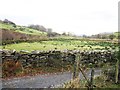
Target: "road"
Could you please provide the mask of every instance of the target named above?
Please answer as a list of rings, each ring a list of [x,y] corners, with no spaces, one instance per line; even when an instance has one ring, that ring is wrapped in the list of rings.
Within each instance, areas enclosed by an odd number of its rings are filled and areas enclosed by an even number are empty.
[[[41,75],[31,76],[17,78],[5,80],[2,80],[2,88],[45,88],[58,87],[64,83],[70,81],[72,78],[72,73],[70,72],[63,72],[65,73],[50,74]],[[95,70],[95,76],[100,75],[101,70]],[[87,71],[86,75],[89,79],[90,77],[90,71],[91,70]],[[80,78],[83,79],[84,79],[84,78],[80,72]]]

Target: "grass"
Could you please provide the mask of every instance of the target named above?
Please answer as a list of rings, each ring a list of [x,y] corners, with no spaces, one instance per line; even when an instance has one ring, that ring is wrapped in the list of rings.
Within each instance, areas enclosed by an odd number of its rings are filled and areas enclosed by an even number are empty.
[[[8,24],[0,23],[0,27],[1,29],[12,30],[12,31],[26,34],[37,35],[43,35],[44,36],[45,35],[46,37],[47,33],[46,32],[42,32],[37,30],[28,28],[23,26],[18,26],[18,25],[15,27],[12,26],[14,25]]]
[[[120,36],[120,32],[116,32],[113,34],[117,37]]]
[[[99,90],[103,89],[101,90],[105,89],[103,90],[109,89],[107,90],[111,89],[109,90],[114,89],[118,90],[119,87],[120,89],[120,84],[116,84],[112,81],[106,81],[106,77],[103,75],[101,76],[97,76],[99,77],[94,78],[94,84],[96,87],[95,86],[93,90],[97,90],[101,89]],[[68,82],[64,83],[63,88],[80,88],[86,90],[88,90],[87,86],[88,86],[86,81],[85,80],[81,80],[78,78],[74,79],[76,80],[72,80]]]
[[[4,46],[4,50],[5,49],[11,50],[15,49],[17,51],[26,50],[32,52],[30,51],[37,50],[45,50],[43,51],[52,50],[56,50],[54,49],[59,50],[67,50],[65,49],[72,50],[93,50],[91,49],[95,50],[99,50],[103,49],[104,51],[105,47],[103,44],[103,46],[98,43],[94,44],[92,41],[90,42],[82,41],[74,40],[72,41],[45,41],[37,42],[29,43],[25,42],[23,43],[9,44]],[[1,46],[0,46],[1,50],[3,47]],[[91,43],[91,46],[90,44]],[[108,45],[109,47],[109,44]],[[90,48],[91,47],[93,48]]]
[[[8,29],[6,30],[14,29],[13,25],[9,24],[5,24],[0,22],[0,28],[3,29]]]
[[[17,65],[14,60],[10,60],[12,61],[7,61],[3,63],[2,67],[2,71],[3,75],[2,73],[2,78],[7,78],[18,77],[27,76],[31,75],[29,76],[33,75],[32,76],[39,74],[45,74],[52,73],[50,74],[58,72],[63,72],[64,70],[64,72],[69,70],[69,68],[67,66],[63,68],[59,66],[57,68],[48,66],[42,66],[42,65],[38,67],[34,66],[36,67],[30,65],[26,67],[23,67],[21,62],[19,62],[18,60]]]
[[[19,28],[15,31],[18,32],[26,34],[39,35],[47,35],[47,33],[36,30],[35,29],[25,28],[22,30],[20,30]]]

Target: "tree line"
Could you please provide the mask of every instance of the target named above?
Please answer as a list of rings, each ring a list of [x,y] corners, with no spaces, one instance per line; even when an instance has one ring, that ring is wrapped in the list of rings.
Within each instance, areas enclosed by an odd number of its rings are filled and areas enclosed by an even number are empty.
[[[73,34],[74,33],[68,32],[64,32],[61,34],[58,33],[53,31],[52,28],[47,28],[42,25],[35,24],[37,25],[31,24],[32,25],[25,26],[23,26],[31,29],[34,29],[42,32],[46,32],[48,37],[52,37],[61,36],[77,36]],[[120,32],[116,32],[112,33],[102,33],[89,36],[85,35],[79,36],[85,38],[90,38],[103,39],[112,39],[110,40],[116,39],[120,39]],[[17,25],[13,22],[7,19],[3,20],[4,21],[0,20],[0,22],[7,24],[12,24],[14,28],[15,26],[15,29]]]

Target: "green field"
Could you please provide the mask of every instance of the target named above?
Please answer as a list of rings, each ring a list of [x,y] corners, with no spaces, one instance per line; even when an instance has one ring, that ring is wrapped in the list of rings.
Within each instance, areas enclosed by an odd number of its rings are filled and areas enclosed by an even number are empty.
[[[43,35],[43,36],[48,34],[46,32],[42,32],[37,30],[28,28],[23,26],[18,26],[18,24],[15,28],[13,25],[9,24],[1,23],[0,21],[0,29],[11,30],[15,32],[17,32],[25,34],[38,35]]]
[[[113,47],[114,49],[113,44],[106,42],[99,42],[87,41],[73,40],[69,40],[59,41],[55,40],[53,41],[47,41],[33,42],[31,43],[25,42],[13,44],[9,44],[4,46],[0,46],[0,48],[11,50],[15,49],[17,51],[26,50],[32,52],[30,51],[37,50],[42,50],[46,51],[51,50],[68,50],[66,49],[71,50],[101,50],[110,49],[110,51]]]

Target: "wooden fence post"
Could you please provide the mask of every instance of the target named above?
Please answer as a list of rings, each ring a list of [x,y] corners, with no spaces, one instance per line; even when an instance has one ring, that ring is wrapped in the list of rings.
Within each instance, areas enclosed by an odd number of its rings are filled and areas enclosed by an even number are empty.
[[[75,55],[75,60],[73,68],[73,79],[77,78],[79,75],[79,69],[80,59],[80,55],[78,54]]]
[[[89,86],[90,90],[93,90],[93,85],[94,73],[94,69],[92,68],[91,72],[91,76]]]
[[[62,52],[62,70],[61,70],[63,74],[64,70],[64,64],[63,66],[64,62],[63,63],[64,57],[63,59],[64,56]]]
[[[116,71],[115,74],[115,82],[117,85],[118,81],[119,69],[119,60],[117,59],[115,70]]]
[[[79,69],[81,72],[83,76],[89,85],[89,80],[87,78],[85,74],[79,66]]]
[[[78,54],[76,54],[76,65],[77,63],[76,68],[76,77],[80,76],[79,75],[79,69],[80,59],[80,55]]]
[[[118,51],[119,49],[119,51],[116,52],[116,59],[117,61],[116,60],[115,71],[115,81],[116,85],[118,83],[120,83],[120,47],[119,47]],[[120,42],[119,43],[120,45]]]
[[[77,78],[76,77],[76,58],[74,54],[73,57],[74,55],[74,60],[73,71],[73,79]]]

